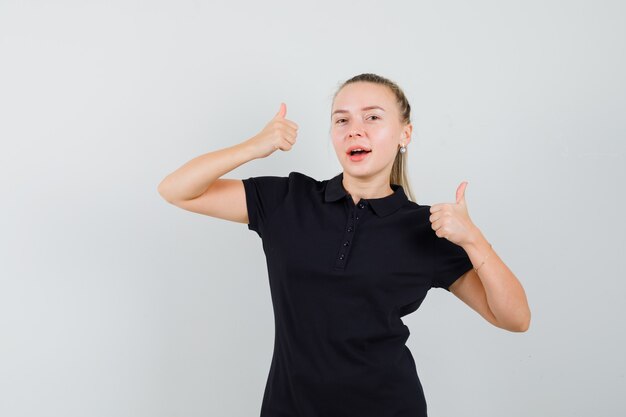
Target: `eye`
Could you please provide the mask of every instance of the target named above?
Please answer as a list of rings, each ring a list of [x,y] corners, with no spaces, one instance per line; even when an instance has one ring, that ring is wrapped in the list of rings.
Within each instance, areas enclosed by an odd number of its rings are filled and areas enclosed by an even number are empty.
[[[373,118],[380,119],[380,117],[376,115],[372,115],[370,116],[369,117],[369,118]],[[339,123],[343,121],[345,121],[345,119],[339,119],[334,123]]]

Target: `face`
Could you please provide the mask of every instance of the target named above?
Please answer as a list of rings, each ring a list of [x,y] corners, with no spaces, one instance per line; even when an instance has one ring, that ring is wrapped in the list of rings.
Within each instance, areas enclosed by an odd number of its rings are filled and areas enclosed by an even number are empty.
[[[336,95],[331,112],[331,136],[338,159],[344,170],[344,175],[349,175],[357,177],[365,177],[380,176],[388,178],[390,174],[392,166],[401,144],[407,145],[410,141],[411,125],[402,125],[397,102],[394,94],[388,87],[370,82],[356,82],[344,86]],[[370,152],[352,156],[346,151],[355,146],[370,150]],[[377,108],[367,108],[373,106]]]

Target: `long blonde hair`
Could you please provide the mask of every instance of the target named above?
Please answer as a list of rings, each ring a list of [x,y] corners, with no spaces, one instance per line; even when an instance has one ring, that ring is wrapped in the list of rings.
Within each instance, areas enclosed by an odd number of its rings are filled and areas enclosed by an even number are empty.
[[[370,82],[387,86],[395,96],[399,107],[401,123],[405,125],[410,123],[410,115],[411,107],[402,89],[394,82],[384,77],[370,73],[364,73],[355,76],[342,83],[333,96],[333,102],[341,89],[348,84],[361,81]],[[416,201],[410,186],[407,170],[408,147],[406,153],[397,152],[390,175],[390,184],[397,184],[402,186],[409,200]]]

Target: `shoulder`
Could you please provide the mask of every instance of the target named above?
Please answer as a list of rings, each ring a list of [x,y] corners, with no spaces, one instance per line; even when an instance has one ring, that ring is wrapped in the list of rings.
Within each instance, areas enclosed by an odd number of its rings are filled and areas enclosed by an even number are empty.
[[[288,179],[291,181],[315,182],[316,180],[313,178],[303,173],[296,171],[290,171],[288,175]]]
[[[428,219],[430,215],[430,205],[422,204],[407,199],[402,208],[402,212],[414,217],[421,219],[421,220]]]
[[[403,224],[413,233],[419,236],[420,240],[429,240],[436,236],[435,232],[432,228],[432,224],[430,220],[431,215],[430,210],[431,206],[427,204],[422,204],[407,199],[398,212],[398,220]]]
[[[297,171],[293,171],[286,175],[265,175],[255,176],[243,179],[244,184],[248,187],[255,187],[265,189],[279,189],[287,192],[298,189],[307,189],[323,187],[325,181],[319,181],[307,175]]]
[[[317,190],[323,189],[328,180],[321,181],[303,173],[296,171],[291,171],[285,179],[288,184],[290,188],[306,190],[312,191]]]
[[[300,172],[296,171],[291,171],[288,175],[287,179],[288,178],[290,182],[299,182],[311,184],[317,183],[321,183],[321,181],[319,181],[312,177]]]

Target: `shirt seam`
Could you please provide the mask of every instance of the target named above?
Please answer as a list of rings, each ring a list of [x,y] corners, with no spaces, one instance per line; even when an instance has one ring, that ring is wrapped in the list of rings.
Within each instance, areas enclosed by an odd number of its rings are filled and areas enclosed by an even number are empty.
[[[271,214],[267,218],[265,222],[264,233],[265,236],[271,236],[272,227],[270,227],[273,220],[276,216],[280,209],[286,204],[287,200],[290,195],[292,188],[292,182],[295,181],[295,175],[293,176],[291,172],[287,177],[287,191],[284,197],[281,201],[275,208]]]

